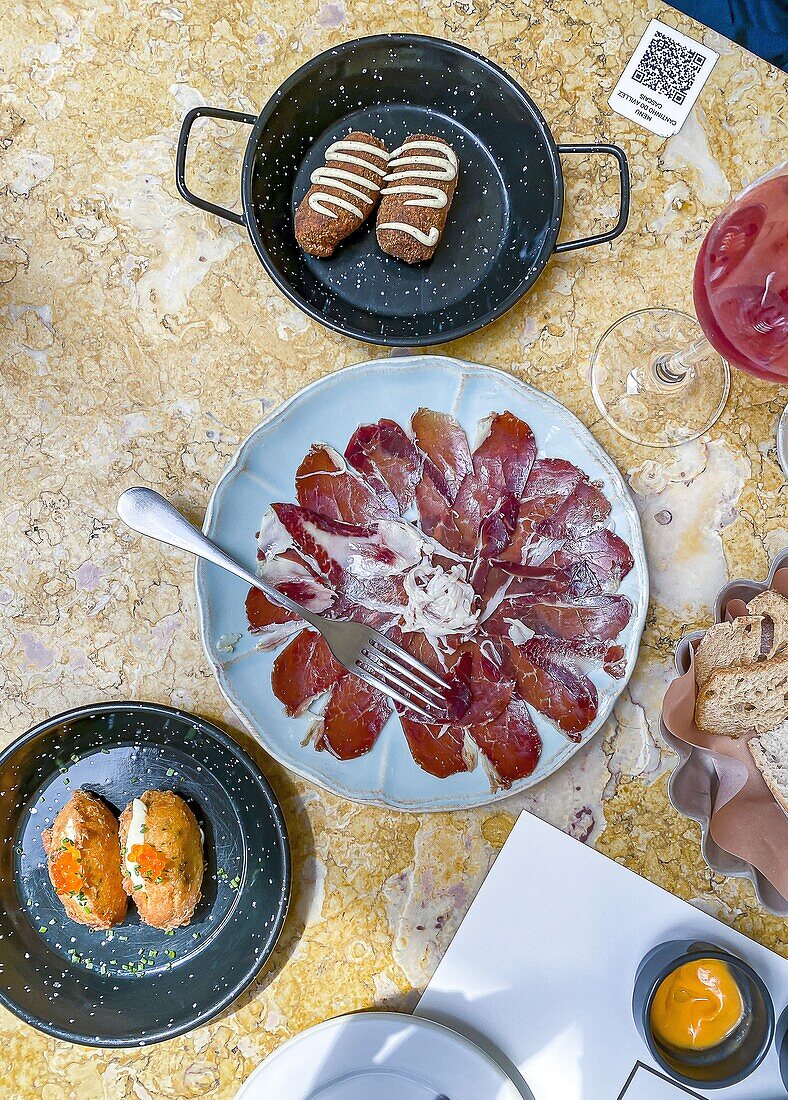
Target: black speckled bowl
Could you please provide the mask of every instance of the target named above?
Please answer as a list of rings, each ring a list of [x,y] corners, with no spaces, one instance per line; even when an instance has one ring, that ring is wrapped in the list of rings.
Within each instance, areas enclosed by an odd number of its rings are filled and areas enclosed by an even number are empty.
[[[285,920],[290,891],[291,863],[285,824],[276,796],[257,766],[227,734],[198,717],[151,703],[122,703],[79,708],[43,722],[0,753],[0,1002],[28,1023],[55,1037],[92,1046],[140,1046],[170,1038],[206,1022],[234,1002],[270,957]],[[150,788],[173,789],[193,808],[205,836],[206,869],[202,897],[191,924],[168,934],[142,924],[132,904],[124,924],[110,932],[92,931],[67,919],[49,881],[41,835],[78,786],[100,796],[119,813],[132,798]]]
[[[626,226],[629,206],[629,177],[625,153],[615,145],[557,145],[541,113],[523,88],[492,61],[456,43],[422,35],[384,34],[342,43],[309,60],[280,86],[258,116],[201,105],[184,118],[177,153],[176,182],[181,195],[195,206],[246,227],[259,259],[279,289],[308,315],[337,332],[372,343],[407,347],[432,345],[461,337],[496,319],[517,302],[536,281],[552,254],[613,240]],[[392,150],[411,134],[423,132],[444,138],[455,148],[460,160],[459,181],[443,239],[429,264],[410,266],[384,254],[376,244],[374,218],[340,245],[330,260],[304,255],[294,237],[293,213],[310,186],[310,173],[323,163],[327,145],[354,130],[373,132]],[[243,214],[227,210],[195,195],[186,184],[187,147],[193,122],[204,115],[251,125],[242,171]],[[616,158],[621,188],[619,215],[611,228],[592,237],[556,243],[563,211],[564,187],[560,155],[602,153]]]

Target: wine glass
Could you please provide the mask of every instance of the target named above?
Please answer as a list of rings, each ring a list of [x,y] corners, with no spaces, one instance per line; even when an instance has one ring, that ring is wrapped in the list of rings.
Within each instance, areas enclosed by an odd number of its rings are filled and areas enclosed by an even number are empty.
[[[635,442],[656,447],[670,447],[699,437],[719,419],[727,399],[730,384],[729,363],[747,373],[777,383],[788,384],[788,164],[787,160],[746,188],[716,219],[705,238],[696,261],[693,288],[697,320],[675,309],[651,308],[634,311],[614,323],[599,340],[592,359],[591,383],[596,404],[607,422],[621,434]]]

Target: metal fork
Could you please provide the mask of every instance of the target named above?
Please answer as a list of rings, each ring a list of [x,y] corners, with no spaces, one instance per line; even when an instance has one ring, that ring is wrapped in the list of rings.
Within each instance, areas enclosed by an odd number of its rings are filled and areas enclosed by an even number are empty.
[[[190,523],[161,495],[149,488],[135,487],[125,491],[118,500],[117,509],[120,518],[133,530],[218,565],[261,591],[272,601],[294,612],[323,636],[334,658],[350,672],[422,718],[436,723],[446,719],[448,682],[375,629],[356,622],[330,620],[303,607],[243,567]]]

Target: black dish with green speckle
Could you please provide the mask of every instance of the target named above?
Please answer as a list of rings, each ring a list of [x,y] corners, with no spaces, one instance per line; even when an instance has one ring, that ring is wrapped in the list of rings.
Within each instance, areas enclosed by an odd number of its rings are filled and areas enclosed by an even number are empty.
[[[229,1006],[257,975],[273,951],[285,919],[290,892],[291,864],[286,828],[276,796],[256,764],[231,737],[199,717],[148,702],[86,706],[44,721],[0,752],[0,1002],[25,1021],[57,1038],[88,1045],[115,1047],[150,1044],[178,1035],[204,1023]],[[104,799],[117,814],[146,789],[173,789],[194,811],[204,835],[206,866],[201,898],[190,925],[167,933],[143,925],[132,903],[124,924],[108,932],[91,930],[67,919],[49,878],[41,835],[79,786]]]

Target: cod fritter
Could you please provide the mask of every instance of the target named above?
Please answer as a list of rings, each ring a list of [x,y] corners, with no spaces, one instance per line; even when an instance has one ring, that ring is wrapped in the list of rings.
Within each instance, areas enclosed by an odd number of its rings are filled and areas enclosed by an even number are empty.
[[[123,859],[123,886],[136,905],[142,920],[150,925],[167,931],[189,923],[200,898],[204,867],[202,839],[196,818],[184,800],[171,791],[148,790],[126,807],[120,819],[120,840]]]
[[[110,809],[99,799],[79,788],[56,816],[53,826],[44,832],[42,838],[47,857],[49,875],[57,895],[70,919],[93,928],[106,929],[121,923],[127,912],[127,900],[122,883],[118,821]]]

